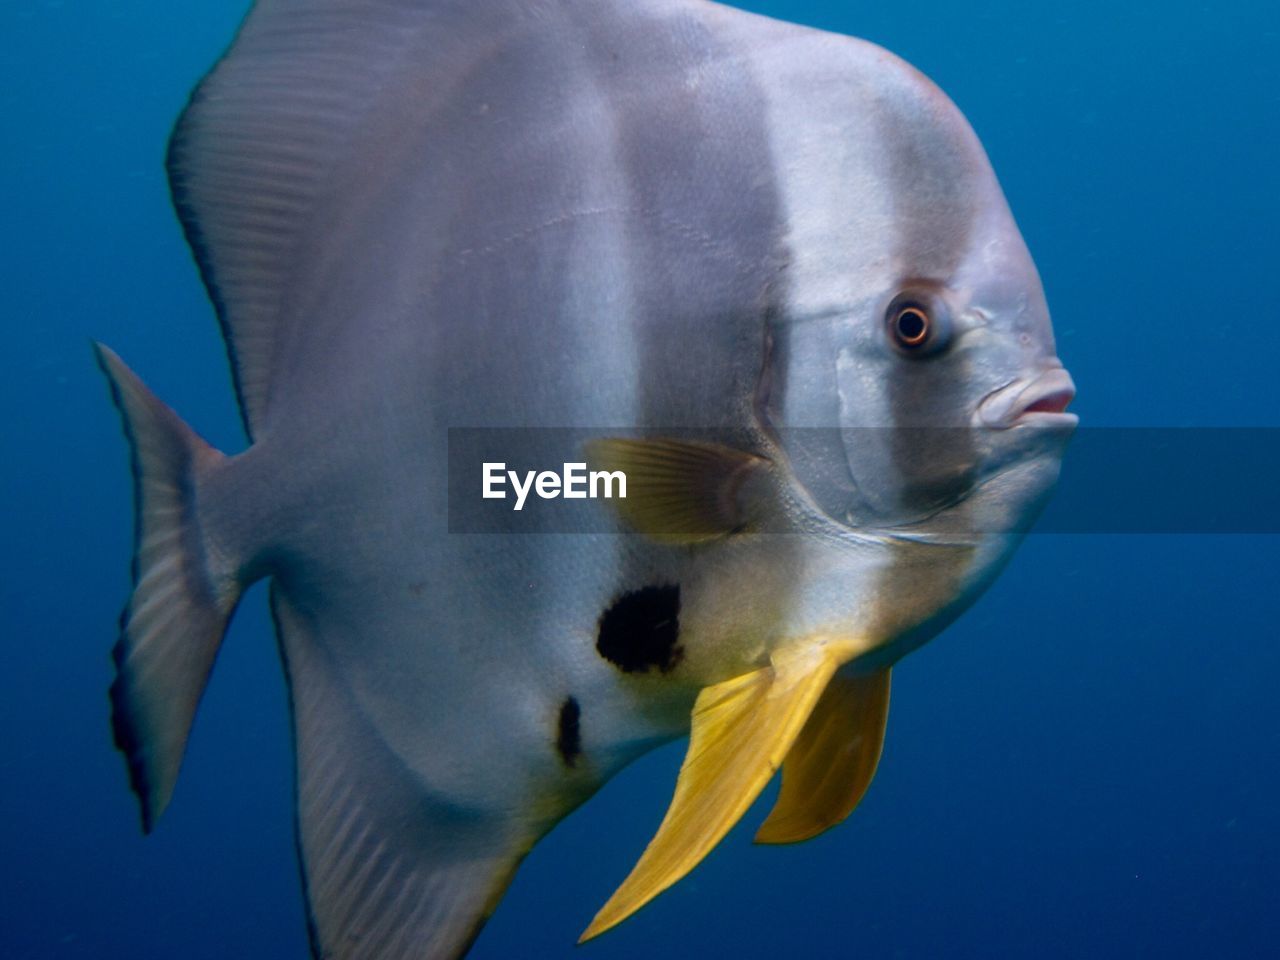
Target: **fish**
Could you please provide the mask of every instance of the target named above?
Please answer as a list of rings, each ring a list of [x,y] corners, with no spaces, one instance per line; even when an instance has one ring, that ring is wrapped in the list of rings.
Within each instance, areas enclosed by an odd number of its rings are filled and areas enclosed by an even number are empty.
[[[223,333],[248,445],[228,455],[203,440],[105,345],[94,345],[128,438],[136,501],[133,583],[113,653],[112,725],[148,833],[170,803],[199,701],[241,595],[265,579],[291,703],[298,844],[313,955],[328,958],[448,958],[465,954],[534,843],[629,763],[660,744],[690,736],[667,816],[632,870],[586,928],[584,941],[614,927],[697,866],[781,770],[781,789],[755,840],[775,845],[808,840],[847,818],[870,786],[884,742],[893,664],[944,630],[992,582],[1051,493],[1074,425],[1074,384],[1058,356],[1041,281],[980,142],[956,106],[914,67],[867,42],[696,0],[257,0],[228,51],[195,89],[172,134],[166,161],[174,206]],[[468,511],[481,501],[482,468],[462,441],[488,429],[507,446],[490,459],[509,468],[622,473],[626,496],[561,503],[554,528],[531,530],[539,495],[484,530]],[[589,434],[564,450],[565,430]]]

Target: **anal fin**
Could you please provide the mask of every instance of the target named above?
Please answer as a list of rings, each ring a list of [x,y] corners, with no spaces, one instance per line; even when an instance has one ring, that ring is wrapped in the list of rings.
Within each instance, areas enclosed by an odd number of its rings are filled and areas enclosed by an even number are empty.
[[[781,789],[774,808],[755,836],[756,843],[779,844],[805,841],[842,822],[857,806],[873,779],[883,747],[889,702],[890,670],[861,677],[836,677],[827,687],[784,762]]]
[[[589,925],[579,941],[585,941],[618,924],[684,876],[704,858],[745,813],[783,761],[839,663],[828,647],[808,645],[776,655],[769,666],[703,689],[694,707],[689,747],[670,807],[658,830],[634,869]]]
[[[285,654],[293,708],[297,773],[297,829],[313,954],[325,960],[448,960],[463,956],[498,903],[531,842],[512,819],[500,813],[461,805],[430,789],[386,743],[353,696],[307,619],[296,612],[281,590],[273,585],[272,605]]]

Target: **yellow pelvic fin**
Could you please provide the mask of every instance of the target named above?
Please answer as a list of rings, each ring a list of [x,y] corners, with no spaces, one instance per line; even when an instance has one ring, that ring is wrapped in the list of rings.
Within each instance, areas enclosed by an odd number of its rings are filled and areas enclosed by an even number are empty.
[[[754,454],[720,445],[665,439],[632,439],[612,438],[587,441],[586,454],[593,470],[622,471],[626,477],[626,497],[611,501],[625,522],[636,531],[661,542],[680,544],[698,543],[724,536],[743,527],[748,517],[739,496],[743,483],[768,461]]]
[[[791,843],[810,839],[844,820],[860,802],[874,776],[883,746],[889,702],[890,673],[888,669],[875,674],[856,678],[836,677],[827,687],[784,762],[781,789],[774,808],[755,836],[756,843],[775,844]]]
[[[695,703],[689,747],[670,806],[656,834],[630,874],[592,921],[578,942],[586,941],[621,922],[694,868],[741,818],[782,762],[840,662],[830,648],[816,644],[776,654],[770,666],[704,689]]]

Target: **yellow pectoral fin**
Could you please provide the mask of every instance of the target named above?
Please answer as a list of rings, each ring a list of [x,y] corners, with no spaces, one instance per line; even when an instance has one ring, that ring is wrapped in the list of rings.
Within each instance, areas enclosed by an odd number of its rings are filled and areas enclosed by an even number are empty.
[[[744,484],[768,463],[761,456],[721,445],[666,439],[636,439],[610,438],[588,441],[585,453],[593,469],[622,472],[626,478],[626,497],[611,502],[625,523],[637,532],[659,542],[684,545],[700,543],[733,533],[746,523],[747,513],[740,499]]]
[[[818,647],[776,655],[770,666],[707,688],[699,695],[693,713],[689,748],[679,776],[673,800],[657,832],[629,876],[593,920],[578,942],[583,942],[618,924],[692,870],[739,820],[781,764],[839,664],[828,648]]]
[[[784,762],[781,789],[775,806],[755,836],[756,843],[775,844],[792,843],[809,839],[844,820],[860,802],[872,780],[882,751],[889,702],[890,670],[855,678],[836,677],[828,686]]]

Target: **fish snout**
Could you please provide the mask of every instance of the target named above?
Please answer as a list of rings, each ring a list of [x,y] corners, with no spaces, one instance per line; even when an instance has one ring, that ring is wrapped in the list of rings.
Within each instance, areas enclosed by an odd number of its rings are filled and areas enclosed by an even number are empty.
[[[999,430],[1026,425],[1064,427],[1073,428],[1079,422],[1076,414],[1066,411],[1076,392],[1074,383],[1069,373],[1059,364],[1035,376],[1014,381],[989,394],[979,405],[975,418],[980,425]]]

